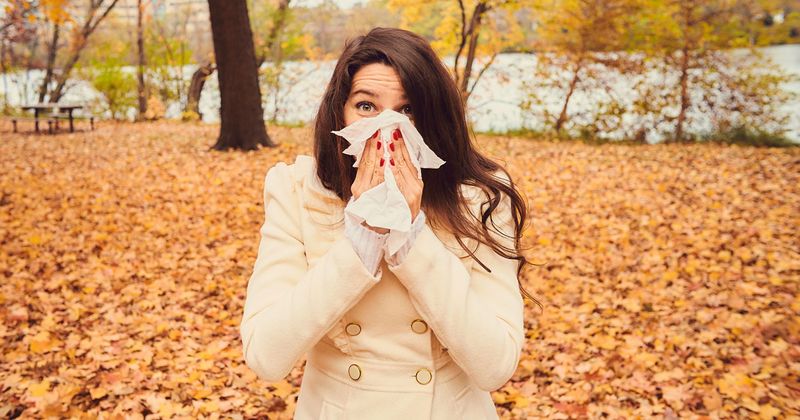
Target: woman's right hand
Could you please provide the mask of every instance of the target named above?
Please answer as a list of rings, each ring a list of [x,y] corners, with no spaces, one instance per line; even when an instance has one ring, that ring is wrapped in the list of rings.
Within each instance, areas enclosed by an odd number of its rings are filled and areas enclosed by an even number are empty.
[[[378,129],[366,143],[365,148],[358,166],[356,177],[351,187],[351,192],[355,200],[358,199],[362,193],[378,185],[384,181],[384,163],[383,155],[385,144],[381,144],[378,134],[380,134]],[[362,225],[378,233],[386,233],[390,229],[372,227],[364,221]]]

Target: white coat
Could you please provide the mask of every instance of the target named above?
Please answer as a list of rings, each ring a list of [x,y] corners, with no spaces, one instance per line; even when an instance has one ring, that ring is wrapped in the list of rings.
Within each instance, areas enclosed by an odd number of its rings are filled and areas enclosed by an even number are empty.
[[[427,223],[402,262],[394,268],[381,261],[382,278],[369,273],[343,231],[344,202],[319,182],[313,156],[299,155],[293,164],[278,163],[267,171],[264,186],[265,219],[253,272],[250,278],[240,327],[245,363],[265,382],[282,380],[303,355],[308,355],[294,416],[297,420],[318,419],[379,419],[383,420],[460,419],[498,419],[490,392],[504,386],[517,368],[524,339],[523,304],[516,277],[517,260],[503,258],[481,243],[475,254],[492,270],[488,273],[462,250],[451,233],[433,230]],[[507,197],[492,217],[504,232],[513,233]],[[479,188],[465,185],[463,190],[476,199]],[[511,239],[494,234],[510,246]],[[472,200],[476,215],[480,200]],[[473,250],[477,242],[466,240]]]

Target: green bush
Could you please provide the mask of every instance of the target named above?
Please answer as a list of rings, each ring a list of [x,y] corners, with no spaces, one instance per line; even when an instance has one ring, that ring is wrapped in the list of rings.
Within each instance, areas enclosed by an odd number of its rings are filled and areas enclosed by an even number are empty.
[[[699,139],[712,142],[762,147],[799,147],[800,143],[793,142],[781,135],[764,131],[749,129],[743,126],[737,126],[727,130],[705,135]]]
[[[95,89],[104,96],[107,109],[111,114],[113,119],[122,119],[126,118],[129,111],[137,106],[137,81],[133,74],[125,72],[123,68],[119,66],[109,65],[104,64],[99,67],[92,68],[88,70],[91,74],[90,82]]]

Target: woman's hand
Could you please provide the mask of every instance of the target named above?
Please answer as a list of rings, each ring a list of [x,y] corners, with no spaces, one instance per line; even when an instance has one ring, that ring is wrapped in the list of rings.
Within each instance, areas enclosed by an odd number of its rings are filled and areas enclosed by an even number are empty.
[[[418,178],[417,170],[411,161],[406,144],[399,129],[395,129],[393,136],[394,141],[390,145],[390,151],[392,158],[389,163],[391,169],[399,189],[405,198],[411,210],[412,218],[412,223],[420,211],[423,188],[423,183],[422,179]]]
[[[362,193],[376,186],[384,181],[384,160],[382,156],[384,151],[381,147],[385,147],[378,138],[379,131],[376,131],[370,139],[366,143],[365,148],[358,166],[356,177],[351,187],[351,193],[356,200]],[[362,225],[378,233],[386,233],[390,229],[372,227],[364,221]]]

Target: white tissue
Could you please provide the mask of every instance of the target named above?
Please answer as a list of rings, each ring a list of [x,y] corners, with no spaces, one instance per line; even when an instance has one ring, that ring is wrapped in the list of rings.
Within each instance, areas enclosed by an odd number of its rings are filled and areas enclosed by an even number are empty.
[[[397,185],[389,163],[391,156],[389,145],[393,140],[392,133],[397,127],[401,132],[412,164],[416,167],[418,180],[422,178],[421,168],[439,168],[444,162],[425,143],[420,134],[407,116],[387,108],[375,117],[363,118],[340,130],[331,132],[346,139],[351,144],[342,152],[357,157],[353,167],[358,167],[367,141],[379,129],[384,161],[384,182],[362,193],[357,200],[353,201],[345,208],[346,212],[356,217],[360,223],[365,220],[370,226],[390,229],[387,239],[389,255],[393,254],[402,247],[411,229],[411,210]]]

